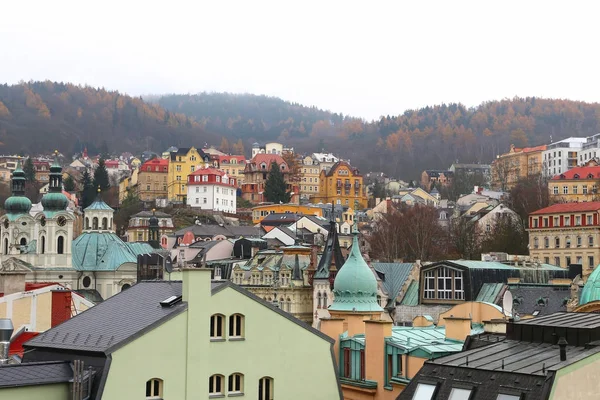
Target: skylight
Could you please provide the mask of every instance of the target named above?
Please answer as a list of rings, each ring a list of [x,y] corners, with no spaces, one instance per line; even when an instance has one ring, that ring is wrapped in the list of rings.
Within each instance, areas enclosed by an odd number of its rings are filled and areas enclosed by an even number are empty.
[[[435,385],[431,384],[419,383],[415,392],[412,399],[415,400],[431,400],[433,397],[436,387]],[[497,399],[500,400],[513,400],[511,399]]]
[[[448,400],[469,400],[470,396],[472,390],[470,389],[452,388]]]

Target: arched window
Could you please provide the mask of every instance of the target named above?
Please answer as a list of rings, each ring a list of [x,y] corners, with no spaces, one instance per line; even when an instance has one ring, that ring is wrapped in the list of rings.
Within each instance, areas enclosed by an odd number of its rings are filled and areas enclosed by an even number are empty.
[[[229,376],[228,381],[228,393],[229,395],[234,394],[243,394],[244,375],[240,373],[234,373]]]
[[[259,380],[259,400],[273,400],[274,385],[274,381],[273,378],[268,377],[264,377]]]
[[[125,284],[121,287],[121,291],[123,291],[130,288],[131,286],[131,285],[127,283]]]
[[[9,244],[8,238],[5,238],[4,243],[4,254],[8,254]]]
[[[103,230],[107,230],[108,228],[108,219],[109,218],[106,217],[102,218],[102,228]]]
[[[550,238],[546,237],[544,239],[544,246],[545,248],[549,248],[549,239]]]
[[[41,242],[40,253],[43,254],[45,253],[45,236],[42,236],[41,238]]]
[[[323,293],[322,302],[322,308],[327,309],[328,307],[328,300],[327,293]]]
[[[94,217],[92,221],[92,229],[97,230],[98,228],[98,218],[96,217]]]
[[[64,237],[62,236],[58,236],[57,241],[57,253],[60,254],[64,254]]]
[[[318,292],[317,297],[317,307],[319,310],[322,306],[322,296],[321,292]]]
[[[27,241],[26,238],[21,238],[20,240],[20,244],[21,246],[25,246],[27,245]]]
[[[163,381],[157,378],[153,378],[146,382],[146,399],[162,399],[163,393]]]
[[[534,247],[536,250],[539,246],[539,239],[536,237],[534,237]]]
[[[244,316],[241,314],[234,314],[229,317],[229,335],[230,339],[233,338],[240,338],[244,337]]]
[[[222,314],[215,314],[211,316],[210,323],[210,339],[223,339],[224,334],[224,330],[225,318]]]
[[[86,229],[90,229],[90,226],[89,217],[86,217],[85,221]]]
[[[214,374],[216,375],[212,375],[209,379],[209,395],[223,395],[224,393],[223,382],[224,384],[224,378],[222,375]]]

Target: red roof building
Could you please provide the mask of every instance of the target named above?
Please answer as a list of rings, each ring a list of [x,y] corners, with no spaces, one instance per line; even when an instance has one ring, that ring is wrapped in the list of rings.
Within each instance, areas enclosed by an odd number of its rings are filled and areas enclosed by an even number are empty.
[[[154,158],[143,163],[140,167],[138,175],[138,195],[141,201],[154,201],[158,198],[168,198],[168,189],[167,185],[169,160],[161,158]]]
[[[221,170],[210,167],[197,170],[188,176],[188,182],[187,204],[191,206],[206,210],[220,211],[235,214],[236,210],[237,182],[236,178],[230,176]]]
[[[297,184],[290,182],[290,172],[289,167],[285,160],[280,155],[274,154],[257,154],[257,155],[247,163],[244,172],[244,182],[242,185],[242,197],[246,200],[251,202],[257,204],[269,201],[264,195],[264,186],[266,182],[271,165],[274,161],[279,166],[282,173],[287,184],[286,191],[293,193],[291,198],[290,203],[299,203],[299,187]]]
[[[600,201],[588,202],[557,203],[529,214],[529,249],[530,255],[534,261],[555,265],[566,268],[574,264],[581,265],[582,269],[582,276],[587,277],[600,262]]]
[[[598,195],[598,191],[600,184],[600,166],[594,165],[575,167],[560,174],[553,177],[548,183],[549,195],[552,202],[589,202],[599,200]]]

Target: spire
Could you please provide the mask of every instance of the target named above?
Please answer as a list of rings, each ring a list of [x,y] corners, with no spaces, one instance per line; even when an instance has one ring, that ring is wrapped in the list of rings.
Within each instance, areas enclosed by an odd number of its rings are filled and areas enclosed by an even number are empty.
[[[12,178],[12,196],[24,196],[25,192],[25,180],[26,182],[25,174],[22,168],[21,160],[18,160],[16,166],[15,170],[13,171]]]
[[[9,214],[18,215],[23,214],[27,214],[30,210],[32,206],[31,202],[25,195],[25,174],[22,168],[21,160],[18,160],[15,170],[13,172],[11,181],[12,187],[12,196],[6,199],[4,206],[5,211]]]
[[[62,193],[62,168],[59,162],[58,157],[58,152],[56,149],[54,153],[54,158],[53,162],[50,167],[49,182],[49,186],[48,193]]]

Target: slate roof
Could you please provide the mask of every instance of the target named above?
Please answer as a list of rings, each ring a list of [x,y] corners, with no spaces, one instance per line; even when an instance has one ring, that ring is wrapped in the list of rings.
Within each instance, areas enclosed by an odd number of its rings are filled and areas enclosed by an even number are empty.
[[[0,369],[0,388],[61,383],[66,383],[73,378],[73,371],[68,361],[50,361],[48,362],[38,362],[14,364],[3,365]]]
[[[55,327],[39,335],[25,344],[25,348],[33,347],[40,348],[68,349],[72,350],[109,353],[140,336],[153,327],[158,325],[180,313],[186,309],[187,303],[180,303],[170,307],[162,307],[157,303],[172,296],[181,296],[182,290],[182,281],[148,281],[141,284],[137,284],[127,289]]]
[[[397,297],[401,289],[412,271],[413,265],[412,263],[387,263],[373,262],[372,265],[381,281],[383,286],[387,293],[390,300],[388,305],[395,306]]]
[[[567,302],[571,296],[570,285],[509,285],[509,289],[513,297],[513,310],[519,315],[529,315],[542,316],[560,312],[567,312]]]
[[[419,298],[419,281],[413,280],[410,284],[400,304],[404,306],[417,306]]]
[[[82,271],[112,271],[117,270],[123,263],[137,263],[137,255],[142,254],[149,254],[156,251],[147,243],[143,242],[123,242],[116,234],[108,232],[84,232],[72,242],[73,267],[77,270]]]
[[[272,226],[287,225],[292,224],[296,222],[305,215],[301,215],[293,213],[271,213],[262,220],[260,224],[266,226]]]

